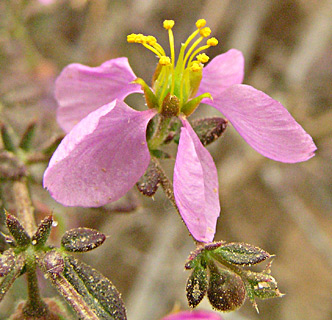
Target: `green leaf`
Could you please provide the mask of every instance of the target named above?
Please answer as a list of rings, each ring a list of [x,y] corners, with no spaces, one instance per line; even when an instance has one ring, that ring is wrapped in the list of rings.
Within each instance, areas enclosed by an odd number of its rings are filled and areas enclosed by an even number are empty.
[[[5,150],[10,151],[14,153],[17,150],[15,141],[16,139],[15,135],[13,131],[9,126],[4,124],[5,123],[0,122],[0,129],[3,142],[3,143]]]
[[[122,320],[127,319],[126,312],[121,296],[113,284],[105,277],[100,273],[86,264],[79,261],[72,257],[68,256],[65,259],[65,268],[63,276],[67,281],[71,286],[70,291],[74,290],[73,294],[83,302],[97,317],[99,319]],[[83,318],[87,320],[91,318]]]
[[[232,264],[246,266],[254,265],[259,263],[271,257],[271,255],[262,249],[258,247],[249,244],[243,243],[230,243],[223,245],[213,251],[213,256],[218,260],[222,262],[222,260],[226,261]]]
[[[65,232],[61,240],[61,244],[63,248],[67,251],[72,252],[86,252],[94,249],[100,246],[105,241],[106,237],[105,235],[96,230],[88,228],[76,228]]]

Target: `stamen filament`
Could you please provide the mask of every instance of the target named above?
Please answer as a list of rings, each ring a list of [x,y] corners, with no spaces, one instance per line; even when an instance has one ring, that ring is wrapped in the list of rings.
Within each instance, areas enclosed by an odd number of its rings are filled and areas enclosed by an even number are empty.
[[[166,55],[164,54],[163,54],[160,52],[155,48],[150,45],[146,44],[147,43],[142,43],[142,45],[154,53],[160,58],[160,57]]]
[[[172,30],[173,29],[169,29],[168,31],[171,55],[172,73],[172,77],[171,92],[170,90],[171,96],[174,92],[175,81],[174,70],[175,59],[174,44],[174,36]]]
[[[196,55],[200,52],[209,48],[210,46],[211,45],[207,45],[203,46],[195,50],[194,52],[191,56],[188,62],[188,65],[190,65],[190,64]]]
[[[201,36],[200,38],[195,41],[186,54],[184,59],[183,62],[182,70],[184,70],[186,63],[186,62],[188,58],[191,54],[192,52],[197,46],[197,45],[205,38]]]

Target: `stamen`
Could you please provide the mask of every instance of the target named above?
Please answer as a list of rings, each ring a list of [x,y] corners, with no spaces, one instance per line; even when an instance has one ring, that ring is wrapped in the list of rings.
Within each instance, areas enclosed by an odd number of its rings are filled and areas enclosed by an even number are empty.
[[[198,61],[194,61],[191,66],[190,68],[192,70],[190,71],[197,72],[199,71],[202,70],[202,66]]]
[[[214,37],[211,38],[207,40],[207,45],[212,46],[217,46],[218,44],[218,40]]]
[[[205,27],[206,23],[206,20],[204,19],[199,19],[198,21],[197,19],[196,26],[199,30],[200,29],[204,27]]]
[[[169,39],[170,49],[171,55],[172,73],[172,79],[171,92],[170,90],[171,95],[173,94],[174,90],[175,82],[174,69],[175,59],[174,40],[174,36],[172,30],[172,29],[174,25],[175,24],[173,20],[165,20],[163,24],[164,27],[167,31],[168,29]]]
[[[210,36],[211,32],[211,29],[209,27],[205,27],[205,28],[200,29],[200,33],[202,37],[206,38],[206,37]]]
[[[199,62],[203,63],[207,63],[209,61],[209,57],[204,53],[197,55],[196,58]]]

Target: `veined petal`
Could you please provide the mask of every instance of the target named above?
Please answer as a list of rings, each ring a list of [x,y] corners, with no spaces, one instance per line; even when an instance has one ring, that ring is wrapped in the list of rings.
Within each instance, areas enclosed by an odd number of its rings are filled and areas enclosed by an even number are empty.
[[[111,102],[116,99],[122,100],[131,93],[142,91],[139,85],[129,83],[137,78],[130,66],[127,58],[118,58],[107,61],[98,67],[90,67],[75,63],[68,66],[64,69],[56,81],[55,94],[59,107],[57,110],[57,120],[61,127],[67,132],[71,130],[73,126],[85,117],[91,112],[106,104]]]
[[[201,83],[198,91],[197,96],[207,92],[211,94],[213,98],[218,95],[226,89],[231,86],[235,84],[241,84],[243,80],[244,74],[244,58],[241,51],[235,49],[231,49],[225,53],[217,56],[213,59],[211,61],[207,66],[203,68],[203,75]],[[209,101],[209,98],[204,100]]]
[[[176,202],[182,217],[190,232],[197,241],[204,242],[208,242],[212,241],[215,233],[217,219],[220,212],[217,171],[210,153],[204,148],[199,139],[187,120],[181,118],[183,125],[181,132],[177,155],[174,170],[174,194]]]
[[[264,93],[250,86],[244,85],[234,85],[226,90],[221,94],[215,97],[213,101],[207,101],[207,103],[213,106],[224,114],[244,139],[257,151],[263,155],[274,160],[289,163],[294,163],[304,161],[314,156],[314,151],[317,149],[312,139],[281,104]]]
[[[150,161],[150,156],[146,141],[146,128],[149,121],[155,114],[155,110],[137,111],[133,110],[122,101],[116,100],[91,113],[74,127],[63,140],[54,154],[44,175],[44,185],[55,200],[67,206],[80,206],[97,207],[116,200],[123,196],[137,181],[144,173]]]
[[[221,320],[223,319],[218,313],[209,311],[198,310],[194,310],[192,311],[185,311],[172,314],[168,315],[160,320]]]

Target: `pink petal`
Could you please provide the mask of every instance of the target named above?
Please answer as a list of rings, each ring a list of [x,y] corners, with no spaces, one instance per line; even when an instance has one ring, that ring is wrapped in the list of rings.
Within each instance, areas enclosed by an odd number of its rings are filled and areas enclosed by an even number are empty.
[[[72,129],[63,140],[54,154],[44,175],[44,185],[49,191],[55,200],[67,206],[80,206],[97,207],[116,200],[123,196],[137,181],[144,173],[150,161],[150,156],[146,141],[146,128],[149,121],[154,115],[156,111],[150,110],[141,112],[133,110],[121,101],[116,100],[91,113]]]
[[[61,127],[67,132],[76,124],[91,112],[106,104],[111,102],[116,99],[122,100],[128,95],[135,92],[142,92],[139,85],[129,83],[137,78],[131,69],[129,64],[127,58],[119,58],[110,60],[97,67],[90,67],[79,64],[71,64],[64,69],[56,81],[55,95],[59,105],[57,112],[57,119]]]
[[[214,312],[199,310],[196,310],[192,311],[185,311],[169,315],[161,319],[162,320],[223,320],[221,316],[218,314]]]
[[[244,58],[241,52],[235,49],[231,49],[225,53],[217,56],[205,67],[203,69],[203,76],[197,95],[204,94],[202,93],[209,92],[213,98],[229,87],[235,84],[241,84],[243,80],[244,74]]]
[[[264,93],[250,86],[244,85],[234,85],[226,90],[220,95],[214,98],[213,102],[206,102],[213,106],[224,114],[244,139],[258,152],[267,157],[277,161],[292,163],[304,161],[314,156],[314,151],[317,149],[312,139],[281,104]]]
[[[174,170],[174,192],[176,203],[183,219],[193,237],[198,241],[204,242],[208,242],[212,241],[215,233],[217,219],[220,212],[217,171],[215,165],[211,156],[201,143],[199,139],[187,120],[182,119],[183,126],[181,130],[179,145]]]

